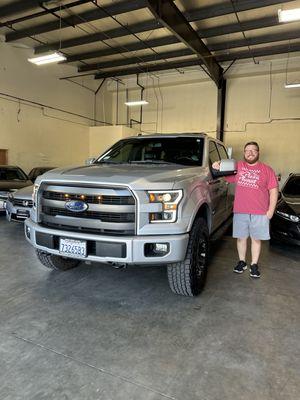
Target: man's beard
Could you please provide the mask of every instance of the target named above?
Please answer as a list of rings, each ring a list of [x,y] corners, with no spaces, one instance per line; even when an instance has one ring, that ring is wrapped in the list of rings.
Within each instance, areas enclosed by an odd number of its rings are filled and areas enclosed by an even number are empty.
[[[252,165],[250,164],[254,164],[259,160],[259,156],[257,153],[256,157],[250,160],[246,159],[245,155],[244,158],[244,159],[248,164]]]

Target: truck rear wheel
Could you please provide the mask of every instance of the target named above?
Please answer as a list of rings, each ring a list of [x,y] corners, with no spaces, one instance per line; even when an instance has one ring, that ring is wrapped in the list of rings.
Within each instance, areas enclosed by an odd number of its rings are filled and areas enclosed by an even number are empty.
[[[205,284],[207,272],[207,267],[209,235],[207,224],[204,218],[197,218],[194,223],[191,231],[187,249],[186,257],[182,262],[174,263],[168,265],[168,279],[171,290],[177,294],[188,296],[196,296],[201,292]]]
[[[36,252],[38,258],[41,263],[46,267],[53,270],[60,270],[64,271],[75,267],[80,263],[80,260],[72,259],[55,255],[37,249]]]

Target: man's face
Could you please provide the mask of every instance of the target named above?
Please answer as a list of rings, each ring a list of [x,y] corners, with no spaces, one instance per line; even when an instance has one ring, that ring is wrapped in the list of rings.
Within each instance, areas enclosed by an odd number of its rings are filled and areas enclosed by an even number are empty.
[[[249,164],[254,164],[258,161],[259,157],[259,152],[256,146],[254,145],[248,145],[244,150],[244,160]]]

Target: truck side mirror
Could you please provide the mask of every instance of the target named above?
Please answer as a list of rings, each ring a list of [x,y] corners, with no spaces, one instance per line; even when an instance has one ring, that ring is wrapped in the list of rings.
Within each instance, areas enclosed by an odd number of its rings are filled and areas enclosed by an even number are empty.
[[[85,165],[89,165],[93,164],[96,159],[97,158],[92,157],[94,158],[89,158],[86,160],[85,161]]]
[[[232,158],[233,148],[232,147],[228,147],[227,149],[227,153],[230,160]]]
[[[235,175],[237,171],[237,167],[236,162],[234,159],[222,159],[220,164],[220,168],[221,169],[217,170],[212,169],[212,173],[214,177],[220,177],[230,175]]]

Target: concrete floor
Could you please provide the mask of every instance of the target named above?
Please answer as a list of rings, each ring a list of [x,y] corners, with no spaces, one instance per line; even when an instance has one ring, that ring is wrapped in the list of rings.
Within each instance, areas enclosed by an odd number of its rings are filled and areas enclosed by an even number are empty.
[[[294,248],[265,246],[261,262],[263,278],[254,282],[246,272],[242,276],[232,273],[232,266],[236,259],[233,240],[227,236],[215,247],[205,291],[198,298],[187,298],[175,295],[169,290],[164,267],[132,268],[119,271],[108,266],[83,264],[71,271],[56,273],[45,269],[36,259],[33,248],[24,240],[22,224],[9,223],[1,216],[0,225],[0,399],[5,400],[29,399],[34,400],[52,399],[147,400],[203,400],[298,400],[300,391],[300,313],[300,253]]]

